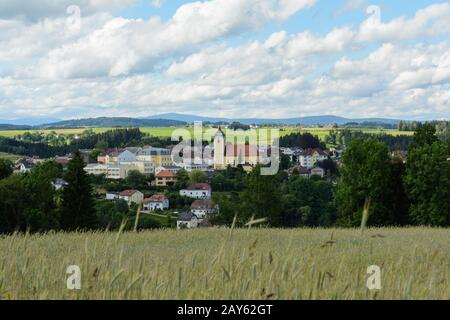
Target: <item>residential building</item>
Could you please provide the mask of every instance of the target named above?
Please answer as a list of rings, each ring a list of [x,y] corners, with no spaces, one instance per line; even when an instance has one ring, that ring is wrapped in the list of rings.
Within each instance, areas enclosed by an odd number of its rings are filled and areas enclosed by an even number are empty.
[[[137,190],[125,190],[120,193],[119,194],[119,199],[124,200],[130,205],[133,203],[137,204],[141,204],[143,202],[144,198],[144,197],[143,193]]]
[[[193,170],[197,170],[205,172],[209,170],[208,165],[203,163],[198,164],[194,163],[191,162],[191,163],[184,162],[179,166],[188,172],[192,172]]]
[[[106,200],[118,200],[119,198],[119,193],[107,192],[106,195]]]
[[[128,150],[126,150],[122,152],[117,156],[117,161],[118,163],[127,162],[134,162],[137,160],[136,155]]]
[[[203,219],[212,214],[216,213],[218,208],[214,204],[211,200],[207,199],[198,199],[193,202],[191,206],[191,212],[196,215],[199,219]]]
[[[313,176],[314,175],[320,176],[321,178],[325,177],[325,171],[324,169],[320,167],[316,167],[309,169],[304,167],[300,165],[297,165],[292,167],[287,170],[289,176],[296,174],[297,174],[305,178],[309,178]]]
[[[120,179],[125,179],[130,171],[137,170],[135,166],[119,164],[102,164],[98,163],[96,164],[88,164],[84,169],[88,174],[97,175],[101,175],[101,174],[105,175],[107,179],[117,180]]]
[[[173,186],[176,182],[177,178],[176,174],[170,171],[168,171],[164,170],[155,175],[155,185],[158,186],[166,187],[169,186]]]
[[[309,148],[304,150],[300,153],[299,157],[299,161],[300,165],[308,169],[310,169],[314,167],[317,163],[318,162],[326,160],[328,157],[327,153],[321,149],[317,148],[313,149]]]
[[[137,161],[133,161],[127,162],[123,161],[119,162],[119,165],[125,165],[130,166],[131,170],[139,171],[141,173],[148,176],[153,173],[154,175],[155,169],[153,162],[147,161],[143,161],[135,160]]]
[[[300,165],[295,165],[287,170],[287,171],[290,176],[296,174],[297,174],[305,178],[309,178],[310,174],[310,170]]]
[[[175,166],[161,166],[156,168],[155,169],[155,173],[156,175],[163,171],[169,171],[173,173],[177,174],[177,172],[182,168]]]
[[[190,185],[189,188],[180,190],[180,195],[195,199],[210,199],[211,197],[212,189],[211,191],[211,186],[207,183],[198,183]]]
[[[144,148],[137,152],[137,157],[136,155],[137,160],[146,161],[150,161],[154,163],[155,168],[163,166],[171,166],[173,162],[172,163],[172,158],[171,151],[168,149],[160,148],[146,147],[148,148]]]
[[[149,197],[151,198],[144,199],[143,204],[143,210],[146,211],[150,211],[161,210],[169,209],[170,204],[168,199],[164,194],[160,193],[159,193]]]
[[[15,162],[14,171],[16,173],[24,173],[29,171],[33,168],[34,164],[34,163],[32,160],[24,158],[25,159],[20,159]]]
[[[197,216],[191,212],[187,212],[180,214],[177,219],[177,229],[190,229],[197,228],[199,223],[199,220]]]

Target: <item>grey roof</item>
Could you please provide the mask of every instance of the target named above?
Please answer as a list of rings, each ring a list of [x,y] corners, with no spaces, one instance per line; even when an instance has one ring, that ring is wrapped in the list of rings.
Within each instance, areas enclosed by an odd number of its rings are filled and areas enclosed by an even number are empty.
[[[214,206],[212,201],[210,200],[197,200],[193,202],[191,206],[191,209],[196,210],[209,210],[213,208]]]
[[[150,156],[159,155],[170,155],[171,153],[172,152],[168,149],[160,148],[149,147],[141,150],[138,153],[138,155],[152,155]]]
[[[195,219],[197,218],[196,215],[191,212],[184,212],[179,215],[177,221],[183,221],[188,222],[192,220],[194,217]]]

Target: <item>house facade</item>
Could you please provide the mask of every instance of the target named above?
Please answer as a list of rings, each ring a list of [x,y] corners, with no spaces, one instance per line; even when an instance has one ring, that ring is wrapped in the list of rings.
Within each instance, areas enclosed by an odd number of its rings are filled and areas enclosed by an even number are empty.
[[[129,172],[135,170],[136,168],[130,165],[110,164],[105,164],[98,163],[94,164],[88,164],[84,169],[88,174],[95,175],[100,175],[104,174],[107,179],[116,180],[121,179],[125,179],[128,175]]]
[[[216,207],[212,201],[208,199],[204,200],[198,200],[194,201],[191,206],[191,211],[194,215],[200,219],[204,219],[210,215],[215,213],[217,212],[217,208]]]
[[[206,183],[195,183],[197,184],[193,184],[186,189],[184,189],[180,190],[180,196],[184,196],[195,199],[210,199],[211,197],[212,190],[210,185]]]
[[[152,212],[153,211],[159,210],[163,211],[164,210],[169,209],[170,205],[168,199],[164,194],[160,193],[154,195],[149,198],[143,200],[143,210],[146,211]]]
[[[155,185],[158,186],[162,187],[173,186],[176,182],[177,179],[176,174],[170,171],[162,170],[164,171],[159,172],[155,177]]]
[[[314,167],[317,163],[318,162],[326,160],[328,156],[324,151],[318,148],[314,149],[306,149],[302,151],[299,155],[298,162],[299,160],[300,165],[308,169],[310,169]]]
[[[180,214],[177,219],[177,229],[190,229],[197,228],[199,223],[199,220],[197,216],[191,212],[187,212]]]
[[[124,200],[130,205],[133,203],[138,204],[138,205],[142,203],[144,199],[144,197],[143,193],[137,190],[125,190],[120,193],[119,194],[119,198],[120,200]]]
[[[155,169],[155,175],[156,175],[163,171],[169,171],[175,174],[177,174],[177,172],[182,168],[175,166],[161,166],[156,168]]]
[[[136,159],[142,161],[148,161],[152,162],[155,168],[163,166],[171,166],[173,162],[172,159],[171,152],[169,149],[159,148],[148,147],[140,150],[136,153]]]

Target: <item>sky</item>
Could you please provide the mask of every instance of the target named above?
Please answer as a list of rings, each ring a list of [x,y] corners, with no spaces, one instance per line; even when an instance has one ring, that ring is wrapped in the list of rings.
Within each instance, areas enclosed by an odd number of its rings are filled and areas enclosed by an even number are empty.
[[[163,0],[0,0],[0,119],[47,117],[66,119],[110,116],[143,117],[171,112],[222,117],[236,117],[282,118],[321,115],[334,115],[356,118],[377,117],[418,120],[450,119],[450,1],[326,0],[215,0],[203,1]]]

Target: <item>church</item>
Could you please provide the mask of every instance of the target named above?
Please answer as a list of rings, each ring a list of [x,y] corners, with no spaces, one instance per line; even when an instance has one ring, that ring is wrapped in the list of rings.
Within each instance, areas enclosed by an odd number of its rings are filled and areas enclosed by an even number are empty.
[[[259,153],[258,146],[253,144],[237,143],[226,142],[226,136],[221,127],[215,135],[213,143],[214,149],[214,170],[223,170],[227,168],[227,166],[237,167],[238,165],[255,166],[259,161]]]

